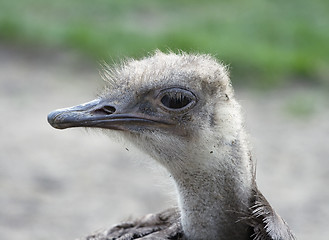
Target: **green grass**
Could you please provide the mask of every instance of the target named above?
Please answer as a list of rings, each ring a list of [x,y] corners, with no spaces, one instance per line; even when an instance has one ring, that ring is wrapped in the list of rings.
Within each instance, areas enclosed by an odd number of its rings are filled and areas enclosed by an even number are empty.
[[[89,56],[98,59],[116,59],[123,56],[140,57],[157,48],[164,50],[168,49],[207,53],[213,54],[226,63],[230,65],[234,81],[243,84],[255,84],[259,86],[271,86],[301,79],[308,82],[329,85],[329,0],[292,0],[288,1],[250,0],[219,1],[215,0],[200,1],[196,0],[180,0],[176,1],[164,0],[124,0],[120,1],[108,0],[53,1],[47,0],[0,0],[0,42],[12,42],[29,46],[44,46],[70,48],[77,49]]]

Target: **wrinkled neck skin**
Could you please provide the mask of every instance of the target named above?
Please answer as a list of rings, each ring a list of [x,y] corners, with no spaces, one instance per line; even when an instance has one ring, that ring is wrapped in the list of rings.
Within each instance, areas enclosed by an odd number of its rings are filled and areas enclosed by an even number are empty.
[[[248,226],[244,223],[243,218],[247,216],[250,209],[254,179],[253,167],[245,139],[243,130],[233,139],[219,140],[214,144],[208,144],[206,141],[202,146],[196,141],[192,141],[183,146],[175,145],[174,141],[170,144],[171,138],[169,137],[160,143],[153,141],[151,147],[148,147],[147,152],[168,169],[175,181],[179,197],[178,202],[181,213],[181,221],[184,232],[188,240],[199,240],[203,239],[212,240],[236,240],[249,239],[248,234]],[[162,150],[166,147],[167,151]]]
[[[251,183],[245,178],[244,173],[236,171],[234,172],[229,167],[225,169],[217,169],[215,168],[211,171],[203,169],[198,171],[189,171],[183,172],[179,175],[174,175],[174,177],[179,195],[179,207],[182,214],[181,219],[184,231],[189,240],[204,239],[210,240],[215,239],[225,240],[232,239],[237,240],[242,239],[246,239],[248,227],[241,221],[247,214],[249,210],[251,197]],[[245,184],[242,188],[241,184]]]
[[[193,136],[188,139],[179,140],[170,134],[152,133],[148,134],[144,133],[140,135],[126,135],[138,148],[143,150],[167,169],[173,178],[178,192],[178,203],[181,213],[181,221],[184,233],[188,240],[242,240],[249,239],[248,232],[248,227],[244,220],[250,215],[251,202],[253,197],[252,191],[255,186],[254,177],[254,167],[250,157],[248,146],[242,126],[232,133],[228,138],[226,133],[218,137],[218,131],[204,130],[197,136]]]

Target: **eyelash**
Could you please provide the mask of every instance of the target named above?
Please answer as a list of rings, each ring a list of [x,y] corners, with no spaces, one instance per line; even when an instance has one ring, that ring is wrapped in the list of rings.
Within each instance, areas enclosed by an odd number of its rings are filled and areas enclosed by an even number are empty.
[[[192,105],[196,100],[194,94],[186,90],[182,89],[175,88],[173,89],[169,89],[161,94],[160,97],[161,104],[167,109],[175,111],[184,110],[182,109],[187,109],[192,106]]]

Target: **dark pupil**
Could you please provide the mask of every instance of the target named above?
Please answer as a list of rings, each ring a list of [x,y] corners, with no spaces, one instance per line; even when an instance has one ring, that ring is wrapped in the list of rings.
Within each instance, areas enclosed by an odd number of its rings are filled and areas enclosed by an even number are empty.
[[[182,108],[189,104],[191,101],[191,99],[185,96],[179,96],[181,97],[176,96],[172,96],[166,95],[162,97],[161,101],[163,105],[169,108],[176,109]]]

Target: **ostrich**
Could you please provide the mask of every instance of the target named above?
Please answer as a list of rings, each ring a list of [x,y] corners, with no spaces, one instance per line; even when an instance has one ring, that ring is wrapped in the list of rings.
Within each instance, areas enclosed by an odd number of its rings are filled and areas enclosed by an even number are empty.
[[[156,214],[151,214],[131,222],[124,222],[102,233],[91,235],[86,239],[162,239],[215,240],[244,240],[248,239],[261,240],[291,240],[295,238],[286,223],[272,208],[257,187],[255,179],[255,164],[251,157],[240,111],[240,106],[236,101],[226,67],[211,56],[203,54],[167,53],[156,51],[154,55],[138,60],[129,60],[113,68],[105,67],[103,75],[109,85],[96,100],[70,108],[55,110],[48,115],[48,121],[54,128],[61,129],[76,127],[101,128],[107,132],[116,131],[166,168],[174,180],[178,195],[178,207]]]

